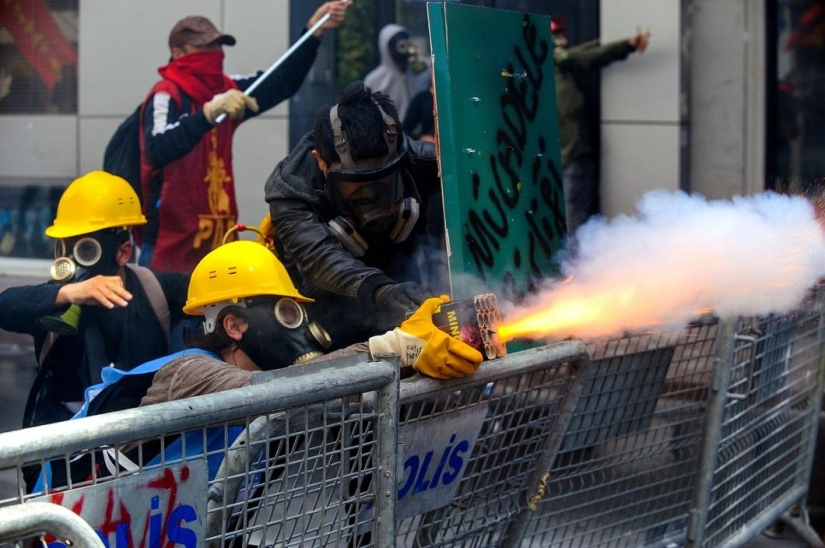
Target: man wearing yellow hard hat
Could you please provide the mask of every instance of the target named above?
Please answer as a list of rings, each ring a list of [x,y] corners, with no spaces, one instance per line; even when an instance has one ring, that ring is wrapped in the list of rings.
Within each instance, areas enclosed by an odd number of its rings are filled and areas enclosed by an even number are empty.
[[[107,172],[93,171],[73,181],[61,197],[53,224],[45,230],[46,235],[55,239],[55,259],[51,268],[52,281],[44,284],[9,288],[0,294],[0,329],[32,335],[40,368],[28,399],[24,419],[24,427],[50,423],[71,418],[83,402],[85,389],[101,381],[101,370],[110,366],[125,370],[169,353],[170,326],[182,318],[189,276],[182,273],[154,273],[142,267],[127,266],[133,252],[132,227],[146,224],[138,197],[128,182]]]
[[[324,329],[307,317],[303,304],[312,301],[298,292],[280,261],[268,248],[255,242],[240,240],[223,245],[207,254],[193,270],[184,311],[188,314],[204,316],[203,334],[192,343],[205,352],[186,350],[172,356],[157,372],[141,406],[249,385],[254,371],[275,369],[363,352],[374,354],[394,353],[401,355],[401,363],[431,377],[443,379],[462,377],[475,371],[483,359],[477,350],[445,333],[432,324],[432,313],[447,297],[429,299],[397,329],[332,353],[323,354],[330,341]]]

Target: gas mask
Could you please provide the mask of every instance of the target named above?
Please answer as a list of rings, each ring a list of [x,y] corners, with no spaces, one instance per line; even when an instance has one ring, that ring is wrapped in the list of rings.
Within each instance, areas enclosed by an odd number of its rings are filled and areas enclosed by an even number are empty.
[[[403,242],[410,234],[419,216],[419,206],[416,199],[404,196],[405,190],[401,172],[406,153],[398,151],[399,134],[394,120],[377,103],[373,102],[383,117],[386,130],[382,132],[388,151],[384,157],[354,161],[349,150],[347,137],[338,114],[338,105],[333,106],[330,112],[330,118],[336,150],[342,162],[327,173],[326,193],[333,206],[342,215],[331,221],[329,225],[336,237],[356,256],[362,256],[368,248],[370,239],[386,238],[394,242]]]
[[[245,313],[248,323],[248,328],[237,345],[263,370],[279,369],[289,365],[300,364],[321,355],[330,347],[332,342],[328,333],[316,322],[309,323],[304,307],[292,298],[284,297],[275,300],[270,296],[245,299]]]
[[[111,228],[75,237],[56,240],[54,248],[55,259],[50,268],[50,275],[53,281],[60,283],[77,283],[98,275],[108,276],[117,274],[119,267],[117,260],[117,248],[131,238],[131,231],[118,228]],[[40,325],[47,330],[63,335],[76,335],[81,310],[78,305],[72,305],[62,315],[48,315],[39,319]]]
[[[426,65],[420,60],[418,50],[414,43],[406,31],[401,31],[391,37],[388,44],[390,55],[393,60],[403,73],[409,66],[416,75],[426,69]]]

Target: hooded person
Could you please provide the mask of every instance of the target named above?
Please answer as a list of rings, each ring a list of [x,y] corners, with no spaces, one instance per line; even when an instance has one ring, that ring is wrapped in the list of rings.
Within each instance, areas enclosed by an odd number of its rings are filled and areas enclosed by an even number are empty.
[[[265,194],[275,232],[274,240],[279,256],[302,293],[316,301],[308,305],[312,316],[330,330],[334,348],[341,348],[394,328],[429,297],[443,293],[446,288],[422,286],[422,275],[418,263],[419,253],[434,230],[443,238],[443,224],[427,222],[441,210],[440,185],[434,145],[410,139],[403,134],[395,107],[385,94],[373,91],[361,82],[354,82],[343,92],[338,104],[320,109],[313,131],[303,137],[293,151],[276,166],[265,185]]]
[[[379,65],[365,76],[364,84],[374,90],[387,94],[397,109],[400,119],[404,121],[408,109],[414,97],[420,93],[428,90],[431,84],[431,71],[427,60],[420,53],[411,38],[409,30],[397,24],[388,24],[379,31],[378,44],[380,59]]]
[[[132,228],[146,224],[137,195],[129,183],[123,179],[102,171],[93,171],[73,181],[62,194],[53,224],[46,229],[46,235],[55,239],[55,259],[51,267],[51,281],[43,284],[9,288],[0,294],[0,329],[32,335],[39,368],[24,411],[24,428],[69,419],[83,402],[85,388],[101,381],[101,372],[111,366],[126,370],[170,352],[170,328],[181,320],[189,275],[182,273],[155,273],[143,268],[128,264],[133,252]]]
[[[244,94],[265,71],[239,76],[230,76],[224,73],[224,47],[236,45],[236,37],[220,32],[209,19],[201,16],[188,16],[177,22],[170,31],[168,41],[170,61],[158,69],[161,79],[153,85],[141,107],[140,116],[140,187],[148,223],[140,232],[141,253],[139,257],[140,264],[160,270],[191,271],[202,257],[221,244],[226,231],[235,224],[238,216],[233,169],[233,136],[240,124],[271,109],[297,92],[315,61],[323,33],[341,24],[351,1],[334,0],[322,4],[307,21],[307,28],[311,28],[328,13],[329,19],[297,48],[250,95]]]

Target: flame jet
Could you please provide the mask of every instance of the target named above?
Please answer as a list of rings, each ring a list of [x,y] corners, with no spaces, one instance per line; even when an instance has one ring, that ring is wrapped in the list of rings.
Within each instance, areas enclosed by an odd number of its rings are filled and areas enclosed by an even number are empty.
[[[806,292],[825,277],[825,234],[810,201],[800,196],[788,196],[767,192],[753,196],[714,201],[681,192],[652,191],[641,198],[635,216],[620,216],[610,221],[599,218],[591,220],[577,231],[577,256],[562,265],[567,280],[550,282],[526,306],[508,307],[498,335],[505,341],[523,337],[551,339],[600,337],[652,328],[663,331],[679,329],[697,316],[710,311],[722,318],[790,312],[804,299]]]

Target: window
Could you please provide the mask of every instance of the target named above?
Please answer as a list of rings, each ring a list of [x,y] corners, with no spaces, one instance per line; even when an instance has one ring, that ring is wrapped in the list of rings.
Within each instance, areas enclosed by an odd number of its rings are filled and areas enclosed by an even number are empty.
[[[77,114],[77,80],[78,0],[0,0],[0,114]]]
[[[775,83],[768,102],[773,103],[768,111],[768,128],[768,185],[778,191],[817,195],[825,178],[825,132],[821,129],[825,115],[825,17],[825,4],[817,0],[779,0],[775,16],[775,50],[769,58],[769,73],[773,72]]]

